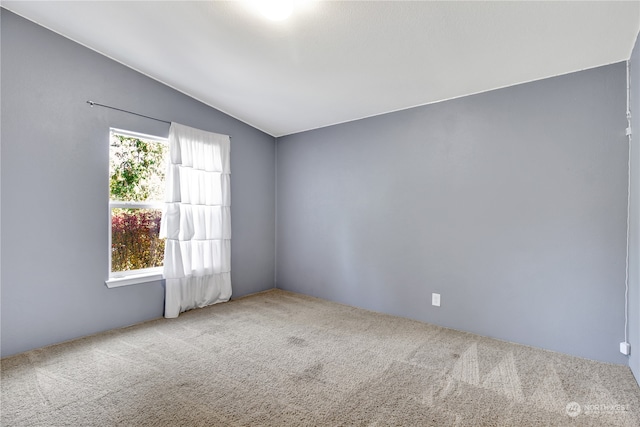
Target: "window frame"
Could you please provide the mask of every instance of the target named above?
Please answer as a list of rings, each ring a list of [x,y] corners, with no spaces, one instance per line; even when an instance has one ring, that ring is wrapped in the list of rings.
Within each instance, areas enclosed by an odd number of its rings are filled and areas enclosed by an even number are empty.
[[[112,201],[110,191],[108,197],[108,278],[104,284],[109,288],[131,285],[148,282],[162,280],[163,278],[163,266],[132,270],[112,272],[112,210],[119,208],[150,209],[163,209],[166,203],[162,201],[143,201],[145,202]],[[121,135],[121,136],[141,139],[147,141],[165,144],[168,148],[169,139],[165,138],[116,128],[109,128],[109,145],[113,134]],[[111,156],[109,153],[109,161],[111,161]]]

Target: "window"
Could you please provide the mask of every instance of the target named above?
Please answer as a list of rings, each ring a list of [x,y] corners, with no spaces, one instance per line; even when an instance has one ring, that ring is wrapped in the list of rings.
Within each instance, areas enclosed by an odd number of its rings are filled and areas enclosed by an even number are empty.
[[[159,238],[160,225],[164,196],[165,176],[168,154],[167,139],[112,129],[110,135],[110,160],[109,175],[110,197],[109,201],[110,223],[110,261],[110,277],[106,284],[110,287],[142,282],[161,278],[165,241]]]

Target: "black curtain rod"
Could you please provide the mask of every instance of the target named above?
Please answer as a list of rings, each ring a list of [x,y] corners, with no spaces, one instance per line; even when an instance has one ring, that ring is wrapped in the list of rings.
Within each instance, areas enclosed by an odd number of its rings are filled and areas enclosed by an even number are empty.
[[[164,120],[148,116],[134,112],[102,104],[94,102],[89,100],[87,102],[91,107],[96,106],[98,106],[130,114],[153,120],[169,124],[171,124],[171,122]]]

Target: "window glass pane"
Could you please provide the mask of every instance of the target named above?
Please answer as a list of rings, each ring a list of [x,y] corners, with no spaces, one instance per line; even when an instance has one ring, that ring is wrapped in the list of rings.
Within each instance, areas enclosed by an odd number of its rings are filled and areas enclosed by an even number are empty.
[[[117,273],[159,267],[163,265],[164,240],[159,238],[161,210],[157,209],[122,206],[140,202],[151,203],[164,201],[164,184],[168,155],[168,145],[166,141],[152,137],[147,138],[141,135],[129,134],[125,131],[121,134],[113,129],[110,136],[110,162],[109,166],[110,202],[117,202],[118,208],[111,207],[111,273]]]
[[[111,259],[112,263],[111,272],[118,272],[163,266],[164,247],[165,241],[159,237],[161,214],[161,209],[141,209],[133,208],[129,209],[113,208],[111,212]]]

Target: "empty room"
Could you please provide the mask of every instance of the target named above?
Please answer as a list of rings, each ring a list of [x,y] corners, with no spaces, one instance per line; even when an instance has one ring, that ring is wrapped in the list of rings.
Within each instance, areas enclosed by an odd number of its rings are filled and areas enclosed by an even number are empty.
[[[0,2],[0,425],[10,426],[640,426],[640,1],[115,1],[4,1]]]

